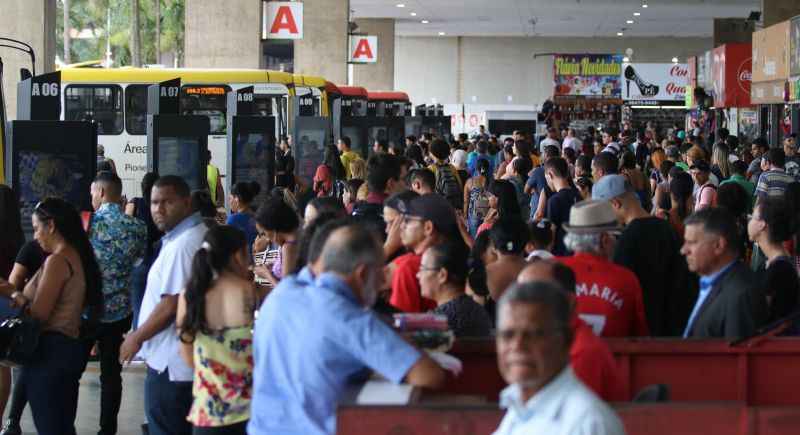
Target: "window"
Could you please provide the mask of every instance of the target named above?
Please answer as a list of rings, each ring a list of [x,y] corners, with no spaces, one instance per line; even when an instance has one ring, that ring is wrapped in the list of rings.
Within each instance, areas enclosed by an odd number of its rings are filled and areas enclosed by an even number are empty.
[[[128,85],[125,90],[125,123],[128,134],[133,135],[145,135],[147,123],[147,94],[149,85]]]
[[[65,91],[65,121],[95,121],[98,125],[98,135],[114,135],[121,134],[123,130],[122,89],[116,85],[68,85]]]
[[[189,86],[184,86],[181,91],[181,113],[185,115],[204,115],[209,117],[210,123],[210,135],[225,135],[227,120],[226,116],[227,108],[227,93],[230,92],[230,87],[226,85],[212,85],[200,86],[193,85]]]

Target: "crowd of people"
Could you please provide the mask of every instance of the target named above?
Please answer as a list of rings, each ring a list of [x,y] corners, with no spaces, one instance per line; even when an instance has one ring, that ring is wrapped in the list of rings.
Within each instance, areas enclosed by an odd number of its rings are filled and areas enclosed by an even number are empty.
[[[395,313],[435,313],[444,316],[455,337],[496,337],[499,370],[510,386],[502,392],[501,403],[508,411],[497,434],[518,434],[541,429],[553,433],[625,433],[619,419],[604,401],[627,401],[612,354],[601,337],[742,338],[758,333],[760,327],[795,316],[798,306],[800,163],[795,136],[773,146],[759,138],[746,148],[723,129],[706,135],[675,128],[665,134],[648,125],[638,131],[551,129],[541,141],[520,132],[501,140],[485,131],[448,142],[431,134],[407,138],[404,144],[375,143],[367,159],[353,149],[347,136],[328,149],[312,180],[295,180],[289,141],[282,143],[274,190],[264,193],[256,182],[234,184],[227,197],[230,214],[221,219],[217,207],[221,190],[192,192],[179,176],[147,174],[142,181],[142,197],[124,201],[121,182],[110,166],[98,173],[90,189],[94,212],[82,214],[62,199],[47,198],[33,209],[33,240],[24,241],[16,192],[0,186],[1,224],[5,232],[0,253],[0,291],[9,317],[21,308],[41,323],[40,353],[12,379],[9,369],[0,369],[0,412],[11,395],[11,409],[2,434],[19,434],[22,409],[29,404],[37,432],[44,434],[74,433],[79,381],[92,352],[99,357],[101,373],[100,434],[115,434],[122,397],[122,364],[139,358],[147,365],[144,408],[149,434],[334,434],[337,408],[348,384],[377,372],[389,381],[430,388],[441,386],[448,375],[433,358],[401,337],[388,320]]]

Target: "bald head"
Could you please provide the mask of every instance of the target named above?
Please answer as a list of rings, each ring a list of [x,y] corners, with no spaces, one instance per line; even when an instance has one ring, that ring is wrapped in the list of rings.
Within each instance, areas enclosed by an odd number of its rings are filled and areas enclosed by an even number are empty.
[[[565,290],[572,294],[575,290],[576,280],[574,272],[567,266],[559,262],[551,260],[541,260],[530,263],[526,266],[519,275],[517,281],[518,283],[545,282],[549,282],[557,284]]]
[[[352,273],[358,266],[383,264],[383,252],[382,247],[375,235],[363,226],[351,223],[334,230],[325,242],[320,259],[322,272],[333,272],[345,275]]]

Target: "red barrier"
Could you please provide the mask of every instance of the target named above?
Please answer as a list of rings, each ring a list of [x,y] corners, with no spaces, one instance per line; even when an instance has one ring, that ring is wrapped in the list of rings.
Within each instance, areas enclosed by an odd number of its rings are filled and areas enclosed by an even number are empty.
[[[753,406],[774,405],[800,405],[800,377],[793,374],[800,365],[800,338],[772,338],[745,346],[731,347],[727,342],[719,340],[638,339],[607,339],[608,343],[618,362],[626,389],[632,396],[646,386],[659,383],[670,385],[672,401],[733,401]],[[443,391],[446,394],[462,394],[479,395],[490,401],[497,401],[501,390],[505,385],[498,371],[493,340],[463,340],[457,342],[450,353],[463,361],[464,371],[459,378],[449,380]]]
[[[737,435],[796,435],[800,426],[800,409],[793,407],[746,407],[735,404],[715,403],[677,404],[624,404],[615,408],[623,421],[628,435],[705,435],[714,434]],[[412,405],[408,406],[341,406],[337,414],[337,435],[397,435],[448,435],[491,434],[499,425],[504,412],[495,407],[437,406]]]

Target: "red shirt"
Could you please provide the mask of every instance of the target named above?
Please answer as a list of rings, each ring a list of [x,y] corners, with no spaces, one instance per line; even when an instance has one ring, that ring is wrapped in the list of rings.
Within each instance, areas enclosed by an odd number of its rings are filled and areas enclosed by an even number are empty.
[[[607,344],[593,333],[592,328],[577,317],[572,322],[574,338],[570,351],[570,358],[572,367],[577,377],[590,389],[602,399],[606,401],[625,401],[629,400],[623,386],[622,379],[614,357]]]
[[[436,308],[436,302],[422,297],[419,282],[417,278],[417,274],[421,266],[421,262],[422,256],[412,252],[402,255],[394,260],[395,269],[392,275],[390,304],[404,312],[425,312]]]
[[[576,311],[580,318],[590,325],[598,336],[608,337],[649,336],[649,328],[646,320],[642,292],[638,279],[633,272],[602,257],[586,253],[578,253],[572,256],[557,259],[572,269],[576,276]]]

